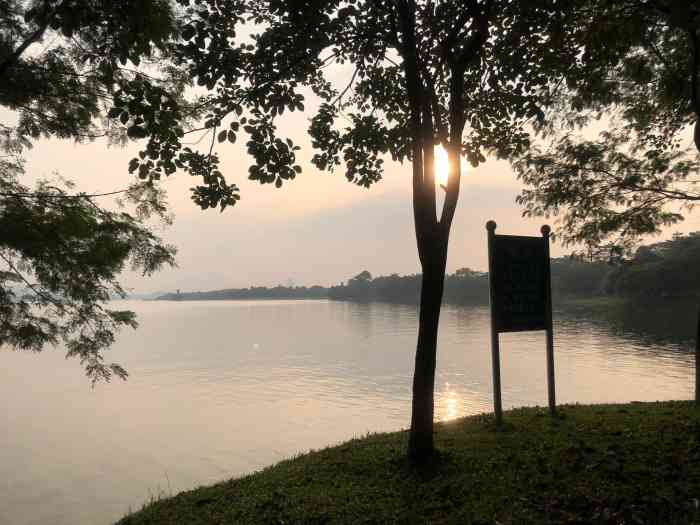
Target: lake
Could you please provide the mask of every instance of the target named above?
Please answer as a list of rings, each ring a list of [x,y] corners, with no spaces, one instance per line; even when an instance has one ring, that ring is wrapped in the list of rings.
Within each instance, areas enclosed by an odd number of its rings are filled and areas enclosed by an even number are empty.
[[[50,523],[54,525],[110,524],[150,499],[254,471],[284,458],[372,432],[398,430],[409,424],[412,371],[417,325],[417,309],[406,306],[322,301],[127,302],[119,306],[137,311],[141,325],[137,331],[124,331],[106,358],[128,368],[130,379],[91,387],[77,361],[64,359],[60,349],[48,349],[43,354],[17,353],[0,349],[0,395],[4,406],[0,418],[0,523],[18,525]],[[694,360],[691,341],[677,336],[668,323],[654,328],[641,317],[599,319],[584,310],[555,312],[555,364],[558,403],[589,403],[692,398],[694,383]],[[492,410],[489,316],[487,307],[444,307],[441,320],[436,391],[436,416],[443,420]],[[501,334],[503,406],[547,405],[544,333]]]

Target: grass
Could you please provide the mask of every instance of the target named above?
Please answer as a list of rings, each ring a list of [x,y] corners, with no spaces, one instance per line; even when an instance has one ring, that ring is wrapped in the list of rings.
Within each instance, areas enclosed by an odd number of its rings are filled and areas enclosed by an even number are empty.
[[[174,497],[150,503],[140,511],[122,519],[118,525],[231,524],[289,525],[294,524],[481,524],[578,523],[583,524],[700,523],[700,411],[687,401],[617,405],[561,406],[559,419],[551,420],[544,409],[526,408],[506,412],[504,430],[496,431],[491,415],[475,416],[437,425],[435,438],[439,453],[432,465],[412,468],[405,459],[406,432],[372,435],[281,462],[255,474],[182,493]]]

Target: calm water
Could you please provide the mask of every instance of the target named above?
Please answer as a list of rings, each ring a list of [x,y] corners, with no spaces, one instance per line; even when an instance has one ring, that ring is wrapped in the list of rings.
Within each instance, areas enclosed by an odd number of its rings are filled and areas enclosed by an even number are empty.
[[[0,524],[109,524],[148,499],[249,472],[310,448],[317,448],[369,432],[402,429],[408,424],[412,367],[417,321],[415,308],[378,304],[367,305],[325,301],[278,301],[270,302],[130,302],[124,306],[138,312],[141,326],[136,332],[123,332],[109,358],[126,366],[132,376],[126,383],[119,381],[91,389],[76,361],[64,361],[60,351],[47,351],[40,355],[0,352]],[[580,312],[555,314],[556,369],[558,402],[594,402],[691,398],[694,379],[690,343],[663,337],[663,326],[654,333],[622,323],[585,319]],[[437,417],[445,419],[491,410],[491,375],[487,308],[447,308],[443,312],[438,350]],[[503,400],[505,406],[546,405],[544,334],[538,333],[501,335]]]

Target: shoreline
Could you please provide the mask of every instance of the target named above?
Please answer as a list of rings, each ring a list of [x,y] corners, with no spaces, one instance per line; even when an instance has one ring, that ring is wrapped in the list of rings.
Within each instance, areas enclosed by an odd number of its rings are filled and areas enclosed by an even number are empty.
[[[431,465],[418,468],[410,466],[405,459],[406,431],[370,435],[282,461],[250,475],[187,491],[166,499],[150,502],[140,511],[122,518],[117,525],[223,523],[304,523],[315,524],[386,523],[488,523],[595,522],[688,523],[700,516],[697,501],[700,483],[700,411],[688,400],[607,405],[565,405],[558,407],[559,417],[550,420],[544,407],[518,408],[504,413],[504,429],[496,431],[491,414],[482,414],[436,424],[436,444],[439,453]]]

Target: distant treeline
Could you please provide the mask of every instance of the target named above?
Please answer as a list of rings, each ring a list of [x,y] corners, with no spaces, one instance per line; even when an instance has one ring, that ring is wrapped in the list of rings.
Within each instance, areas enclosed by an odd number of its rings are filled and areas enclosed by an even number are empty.
[[[405,276],[393,275],[373,278],[369,272],[363,271],[346,283],[329,288],[329,297],[338,300],[371,301],[411,304],[418,304],[419,300],[421,275],[417,274]],[[593,297],[601,291],[601,285],[612,268],[608,264],[599,262],[588,262],[569,257],[551,259],[553,297]],[[443,300],[444,304],[473,305],[488,304],[489,294],[488,273],[463,268],[446,276]]]
[[[674,299],[700,297],[700,231],[686,235],[678,235],[670,240],[640,247],[631,258],[612,261],[596,261],[577,256],[569,256],[551,259],[552,292],[554,301],[570,298],[589,298],[601,296],[610,296],[631,298]],[[420,291],[420,274],[401,276],[396,274],[373,278],[369,272],[363,271],[343,284],[329,288],[328,296],[335,300],[374,301],[411,304],[418,304]],[[489,299],[488,273],[463,268],[445,277],[444,304],[487,304]]]
[[[421,274],[402,276],[395,274],[373,278],[368,271],[363,271],[343,284],[331,287],[328,294],[331,299],[357,301],[374,301],[407,304],[418,304],[421,284]],[[458,270],[453,274],[446,276],[443,302],[455,304],[483,304],[488,303],[489,294],[488,279],[488,274],[464,268]]]
[[[552,290],[554,301],[570,298],[589,298],[601,296],[611,296],[632,298],[669,299],[700,297],[700,231],[686,235],[677,235],[672,240],[641,246],[631,258],[605,262],[570,256],[551,259]],[[187,293],[172,293],[159,296],[160,300],[307,299],[329,299],[367,302],[371,301],[408,304],[418,304],[420,291],[420,274],[401,276],[396,274],[374,277],[367,271],[362,271],[346,283],[328,288],[319,286],[303,287],[258,287]],[[487,304],[489,299],[488,273],[463,268],[445,277],[444,304],[472,305]]]
[[[261,287],[239,288],[200,292],[179,293],[181,292],[164,294],[156,298],[156,300],[241,300],[264,299],[324,299],[328,297],[328,288],[317,286],[306,287],[302,286],[296,287],[274,286],[276,287]]]

